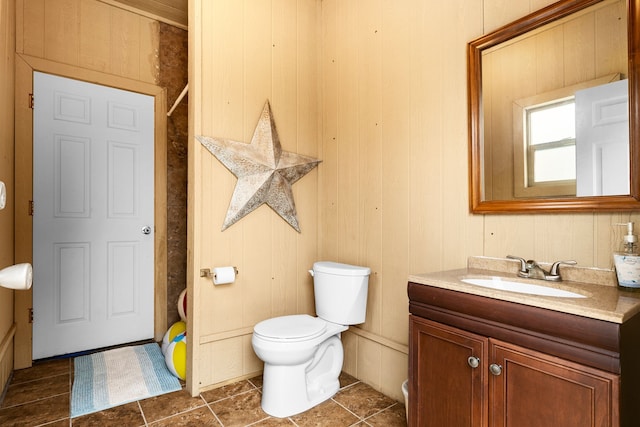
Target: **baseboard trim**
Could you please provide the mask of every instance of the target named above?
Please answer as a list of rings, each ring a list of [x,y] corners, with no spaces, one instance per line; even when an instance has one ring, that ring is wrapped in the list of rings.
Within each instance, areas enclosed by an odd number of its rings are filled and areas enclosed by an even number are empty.
[[[409,351],[408,345],[404,345],[370,332],[357,327],[351,327],[344,333],[351,333],[377,343],[386,347],[404,354],[408,355]]]
[[[4,400],[5,395],[13,374],[13,346],[11,345],[13,342],[17,327],[18,326],[14,322],[0,342],[0,405]],[[7,359],[8,353],[11,357]]]
[[[17,326],[14,322],[5,335],[0,343],[0,361],[3,360],[9,347],[12,342],[16,332]]]
[[[253,327],[246,327],[233,330],[201,336],[199,342],[200,345],[206,344],[232,338],[249,335],[253,334]]]
[[[367,339],[404,354],[408,354],[409,352],[408,345],[401,344],[373,333],[367,331],[357,327],[351,327],[345,332],[349,332]],[[200,345],[240,336],[251,335],[253,332],[253,327],[248,327],[202,336],[199,341]]]

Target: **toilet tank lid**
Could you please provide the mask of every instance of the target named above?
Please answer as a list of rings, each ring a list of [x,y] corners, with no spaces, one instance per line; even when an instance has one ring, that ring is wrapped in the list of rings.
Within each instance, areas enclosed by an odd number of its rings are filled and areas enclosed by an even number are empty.
[[[320,272],[330,274],[346,276],[369,276],[371,271],[369,267],[364,267],[340,263],[327,261],[320,261],[314,263],[313,268],[314,272]]]

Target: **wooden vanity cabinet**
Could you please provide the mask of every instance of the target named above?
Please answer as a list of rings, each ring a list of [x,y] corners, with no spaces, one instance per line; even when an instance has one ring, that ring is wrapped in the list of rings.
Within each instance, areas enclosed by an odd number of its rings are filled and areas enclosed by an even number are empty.
[[[490,354],[489,361],[500,368],[500,374],[494,375],[490,366],[489,387],[489,425],[497,427],[516,426],[526,427],[531,426],[619,426],[618,415],[613,403],[618,401],[619,385],[619,375],[614,374],[584,366],[528,349],[495,340],[490,340]]]
[[[555,426],[559,427],[608,426],[637,426],[640,421],[639,369],[634,366],[640,351],[640,316],[635,316],[623,325],[419,284],[409,283],[410,312],[409,369],[409,425],[416,427],[446,426],[503,427]],[[624,348],[631,358],[619,358]]]
[[[486,408],[487,394],[486,386],[488,371],[479,367],[488,359],[488,339],[471,333],[410,315],[410,350],[409,417],[411,426],[485,426],[487,414]],[[478,360],[478,367],[472,368],[469,364],[469,360]]]
[[[413,378],[418,386],[410,405],[413,426],[519,426],[617,426],[617,417],[612,414],[612,402],[618,395],[618,375],[586,367],[528,349],[478,335],[411,315],[411,363],[413,367]]]

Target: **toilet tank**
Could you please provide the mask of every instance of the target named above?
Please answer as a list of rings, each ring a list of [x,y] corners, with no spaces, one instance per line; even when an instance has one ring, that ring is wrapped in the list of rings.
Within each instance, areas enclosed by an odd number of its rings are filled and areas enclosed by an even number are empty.
[[[345,325],[353,325],[365,322],[368,287],[370,268],[332,262],[323,261],[314,263],[313,268],[310,272],[314,279],[315,304],[317,316],[330,322]]]

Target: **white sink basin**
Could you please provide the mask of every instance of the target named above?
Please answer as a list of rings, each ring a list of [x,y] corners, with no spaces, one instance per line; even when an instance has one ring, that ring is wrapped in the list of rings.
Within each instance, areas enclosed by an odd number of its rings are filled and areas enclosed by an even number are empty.
[[[493,278],[470,278],[460,279],[465,283],[482,287],[519,293],[543,296],[548,296],[564,298],[585,298],[585,296],[577,293],[545,286],[507,280],[504,280],[498,276]]]

